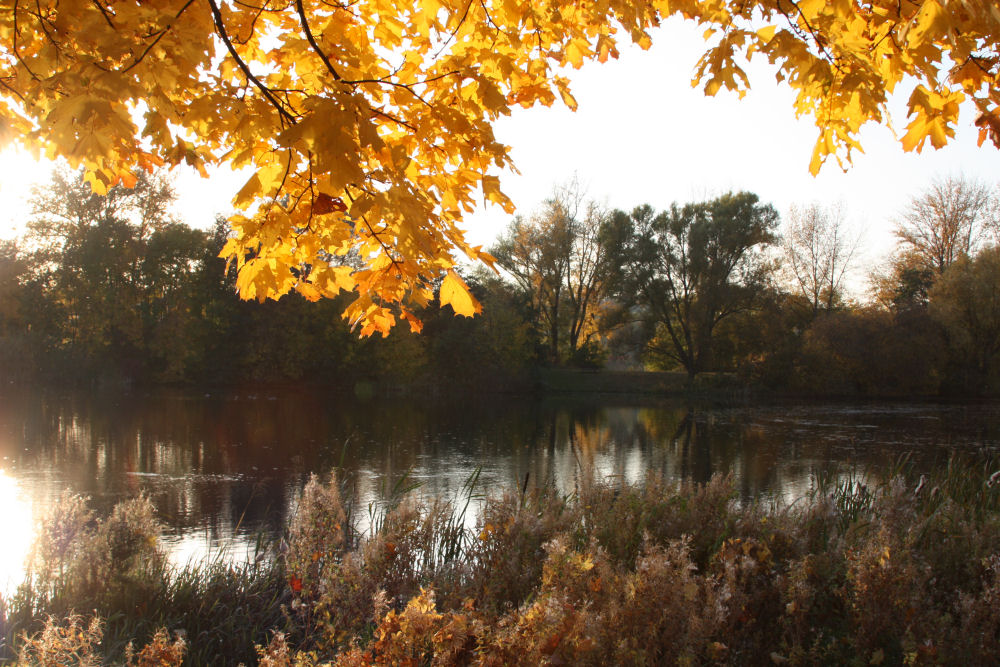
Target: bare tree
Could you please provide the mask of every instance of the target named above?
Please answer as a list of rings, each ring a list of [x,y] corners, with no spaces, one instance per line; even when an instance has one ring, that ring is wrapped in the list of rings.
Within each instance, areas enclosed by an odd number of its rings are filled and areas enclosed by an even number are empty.
[[[911,251],[926,268],[940,274],[959,258],[972,255],[982,244],[988,231],[997,234],[1000,209],[996,190],[979,181],[960,177],[949,177],[934,181],[925,192],[913,198],[897,222],[895,232],[903,251]]]
[[[849,229],[845,222],[843,207],[839,204],[826,208],[814,203],[802,208],[792,205],[789,212],[788,221],[783,239],[783,248],[790,280],[810,303],[814,314],[818,314],[821,310],[831,311],[841,298],[844,280],[850,269],[862,236]]]

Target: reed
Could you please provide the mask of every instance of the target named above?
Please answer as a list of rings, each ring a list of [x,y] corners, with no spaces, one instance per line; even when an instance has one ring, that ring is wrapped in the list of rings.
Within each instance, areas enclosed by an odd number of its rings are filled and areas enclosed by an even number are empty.
[[[282,548],[263,546],[248,562],[237,564],[221,557],[180,569],[165,566],[148,502],[139,498],[102,520],[95,519],[81,500],[67,495],[42,532],[29,579],[1,609],[7,659],[42,665],[61,649],[67,664],[239,664],[285,665],[454,664],[991,664],[1000,656],[1000,477],[995,460],[951,460],[936,473],[919,475],[905,459],[881,475],[817,476],[812,494],[789,506],[739,501],[730,479],[718,476],[705,484],[674,484],[653,476],[637,486],[614,480],[582,484],[573,496],[528,487],[497,495],[483,495],[473,478],[456,500],[424,499],[401,491],[382,507],[370,507],[366,530],[359,530],[343,479],[309,480]],[[121,558],[111,565],[101,559],[110,552]]]

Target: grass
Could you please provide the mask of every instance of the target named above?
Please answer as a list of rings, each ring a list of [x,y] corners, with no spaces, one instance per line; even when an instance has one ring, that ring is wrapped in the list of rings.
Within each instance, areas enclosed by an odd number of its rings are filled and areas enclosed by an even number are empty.
[[[35,642],[27,642],[27,656],[40,656],[22,659],[31,664],[63,664],[50,657],[49,647],[65,639],[70,655],[100,655],[99,663],[124,660],[130,644],[153,643],[161,628],[178,630],[190,664],[230,664],[255,660],[254,642],[262,641],[285,621],[282,606],[291,600],[284,574],[284,561],[266,553],[262,544],[256,557],[233,563],[221,557],[178,568],[169,564],[157,540],[158,529],[149,500],[143,497],[117,505],[109,518],[97,520],[78,496],[65,495],[43,523],[29,560],[29,576],[3,608],[0,658],[11,662],[18,653],[25,654],[25,636],[36,636]],[[87,628],[88,642],[78,647],[71,642],[80,632],[60,634],[54,628],[75,624]],[[90,664],[84,659],[74,659],[65,664]],[[89,612],[82,621],[78,613]]]
[[[810,496],[788,507],[738,502],[731,479],[716,476],[709,484],[673,484],[652,476],[639,486],[590,481],[571,497],[527,488],[485,499],[473,527],[464,521],[476,486],[454,503],[403,496],[385,511],[369,517],[370,530],[360,534],[338,479],[309,481],[281,549],[262,546],[259,556],[242,565],[218,559],[180,570],[168,567],[155,539],[157,529],[148,500],[130,501],[98,521],[79,498],[67,496],[47,522],[34,552],[30,577],[0,611],[7,660],[31,664],[257,664],[275,666],[406,664],[789,664],[995,664],[1000,656],[1000,475],[993,460],[953,460],[936,475],[917,476],[905,460],[881,478],[817,478]]]

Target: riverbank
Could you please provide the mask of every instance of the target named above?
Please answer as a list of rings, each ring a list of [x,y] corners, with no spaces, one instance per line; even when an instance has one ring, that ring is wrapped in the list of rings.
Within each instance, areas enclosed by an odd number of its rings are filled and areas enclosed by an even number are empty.
[[[376,515],[371,533],[357,532],[359,508],[343,501],[339,482],[309,482],[282,547],[271,545],[244,566],[218,560],[180,571],[166,566],[156,539],[158,530],[149,501],[135,500],[119,506],[107,519],[97,520],[80,500],[67,496],[45,523],[32,565],[33,576],[1,609],[5,657],[39,665],[72,651],[105,664],[129,661],[127,645],[162,664],[178,664],[182,652],[188,664],[528,664],[989,664],[1000,654],[1000,479],[994,462],[952,463],[938,475],[918,478],[899,468],[877,480],[818,478],[809,497],[792,506],[740,502],[729,478],[678,486],[651,477],[637,486],[583,481],[573,496],[521,491],[487,499],[478,518],[466,516],[468,505],[401,498],[389,512]],[[93,610],[99,623],[86,616],[65,620],[72,611]],[[474,483],[468,485],[465,500],[478,496]]]
[[[600,369],[545,368],[536,371],[536,388],[544,393],[563,394],[644,394],[681,395],[688,391],[728,385],[735,386],[727,376],[724,384],[721,373],[696,377],[693,384],[687,373],[677,372],[633,371],[616,371]]]
[[[704,372],[692,378],[685,372],[671,371],[621,370],[539,366],[514,374],[474,374],[464,377],[421,375],[405,380],[373,377],[347,378],[334,374],[327,378],[302,381],[244,380],[236,382],[134,382],[95,377],[85,381],[29,379],[0,381],[0,392],[31,390],[51,391],[90,390],[102,393],[151,393],[172,391],[210,395],[241,393],[263,395],[296,391],[318,391],[340,395],[347,399],[372,400],[388,397],[398,397],[416,400],[469,399],[493,400],[498,397],[574,398],[631,397],[646,399],[681,399],[729,404],[756,401],[971,401],[996,400],[1000,394],[993,392],[930,391],[910,387],[889,390],[866,386],[852,386],[842,383],[798,385],[765,384],[733,372]]]

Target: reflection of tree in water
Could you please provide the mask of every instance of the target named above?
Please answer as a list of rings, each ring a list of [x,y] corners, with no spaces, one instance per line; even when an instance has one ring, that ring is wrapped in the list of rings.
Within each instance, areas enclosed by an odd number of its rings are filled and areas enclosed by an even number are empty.
[[[930,422],[925,405],[911,411],[831,408],[721,408],[650,402],[643,406],[563,400],[505,400],[494,397],[460,403],[381,398],[363,402],[324,392],[284,390],[270,394],[262,391],[192,396],[175,391],[130,396],[15,394],[0,397],[0,451],[4,468],[39,503],[52,502],[66,487],[93,497],[96,508],[106,511],[119,499],[145,491],[174,536],[202,535],[212,542],[229,540],[235,531],[280,533],[310,473],[326,477],[334,467],[341,468],[349,496],[364,510],[405,478],[421,485],[417,493],[455,499],[478,469],[480,493],[519,489],[524,482],[568,494],[593,481],[640,482],[650,472],[671,480],[705,482],[715,473],[731,473],[743,499],[774,493],[803,494],[813,469],[852,460],[883,466],[899,456],[898,442],[975,440],[978,444],[997,435],[995,413],[978,408],[942,408]],[[961,435],[930,431],[931,426],[961,429]]]
[[[732,474],[742,497],[747,500],[775,487],[779,468],[774,443],[765,441],[763,432],[751,428],[746,413],[736,410],[702,408],[698,406],[689,405],[672,410],[658,409],[641,409],[637,420],[646,434],[646,442],[651,443],[650,469],[675,479],[705,483],[715,474]]]

